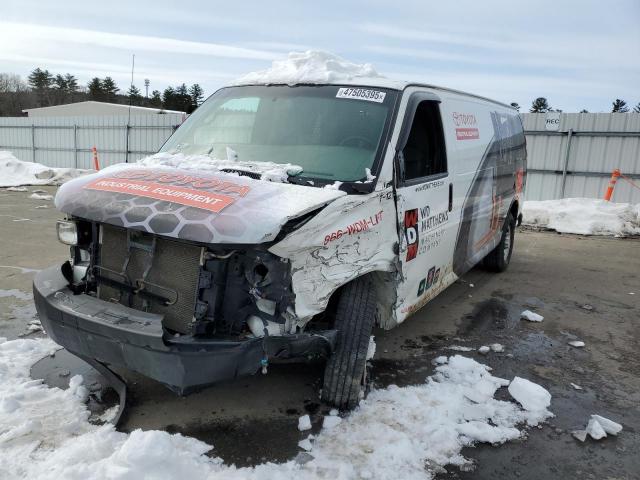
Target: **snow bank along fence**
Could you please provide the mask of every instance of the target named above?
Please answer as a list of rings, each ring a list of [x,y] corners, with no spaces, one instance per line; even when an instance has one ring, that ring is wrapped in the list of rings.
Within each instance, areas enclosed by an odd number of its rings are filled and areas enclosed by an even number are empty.
[[[124,162],[132,162],[147,155],[155,153],[183,121],[182,114],[156,114],[139,116],[94,116],[60,117],[0,117],[0,150],[7,150],[23,161],[33,161],[52,167],[93,168],[92,146],[96,146],[99,155],[101,167]]]
[[[525,200],[543,200],[578,197],[604,198],[613,171],[617,169],[625,176],[638,184],[640,179],[640,113],[565,113],[553,112],[544,114],[526,113],[521,115],[527,140],[528,166],[528,175]],[[640,190],[628,182],[618,182],[611,200],[617,202],[640,203]]]

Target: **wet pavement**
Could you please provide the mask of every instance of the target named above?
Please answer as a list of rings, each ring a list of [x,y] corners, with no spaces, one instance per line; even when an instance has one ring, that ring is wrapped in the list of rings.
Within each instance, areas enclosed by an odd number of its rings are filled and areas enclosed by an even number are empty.
[[[495,447],[486,444],[464,450],[462,454],[477,461],[475,469],[467,473],[451,467],[437,478],[517,478],[528,479],[553,478],[640,479],[640,355],[638,348],[640,337],[640,239],[582,237],[519,230],[510,270],[498,275],[475,268],[409,320],[391,332],[375,331],[377,348],[371,371],[374,388],[421,383],[433,372],[432,361],[436,356],[458,354],[469,356],[494,368],[492,373],[502,378],[525,377],[546,387],[552,395],[551,411],[556,415],[542,427],[529,430],[526,439]],[[193,436],[214,445],[213,454],[239,466],[293,458],[299,450],[296,443],[309,434],[296,431],[298,416],[309,412],[316,432],[328,408],[318,401],[322,364],[270,366],[269,373],[213,387],[183,399],[153,381],[123,371],[129,383],[129,404],[121,429],[164,429]],[[19,199],[10,200],[0,190],[0,215],[6,202],[14,203],[11,216],[36,218],[31,222],[12,222],[12,218],[0,216],[0,243],[7,246],[0,257],[0,265],[36,269],[63,260],[67,250],[55,241],[55,211],[35,208]],[[33,375],[63,388],[74,373],[86,374],[88,384],[100,383],[100,376],[92,376],[91,369],[63,351],[35,366]],[[17,308],[29,309],[29,302],[14,296],[0,297],[0,335],[12,338],[25,333],[28,312],[23,315],[10,314]],[[571,430],[584,428],[590,414],[600,414],[624,425],[620,436],[580,443],[571,436]],[[18,289],[28,293],[33,272],[0,267],[0,290]],[[545,316],[543,323],[525,322],[518,317],[525,308]],[[19,223],[20,233],[31,236],[23,245],[7,245],[15,240],[8,229]],[[476,348],[494,343],[503,344],[505,352],[481,355]],[[587,344],[582,350],[566,343],[579,338]],[[449,350],[451,346],[472,347],[471,353]],[[506,388],[498,392],[507,398]],[[104,406],[115,401],[107,397]],[[575,391],[572,382],[583,388]]]

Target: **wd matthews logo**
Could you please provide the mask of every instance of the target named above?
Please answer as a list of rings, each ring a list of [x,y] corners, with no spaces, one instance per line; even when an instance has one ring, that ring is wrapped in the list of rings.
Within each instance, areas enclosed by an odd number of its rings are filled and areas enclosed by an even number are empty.
[[[405,227],[405,234],[407,241],[407,250],[406,261],[412,260],[417,257],[419,244],[418,225],[418,208],[405,211],[404,225]]]

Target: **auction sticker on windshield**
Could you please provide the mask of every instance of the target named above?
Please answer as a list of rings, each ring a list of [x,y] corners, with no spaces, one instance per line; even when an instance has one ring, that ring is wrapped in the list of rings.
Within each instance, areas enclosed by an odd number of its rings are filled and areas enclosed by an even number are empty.
[[[336,98],[341,98],[356,99],[370,101],[380,103],[384,101],[386,94],[385,92],[375,90],[358,88],[348,88],[344,87],[339,89],[336,95]]]

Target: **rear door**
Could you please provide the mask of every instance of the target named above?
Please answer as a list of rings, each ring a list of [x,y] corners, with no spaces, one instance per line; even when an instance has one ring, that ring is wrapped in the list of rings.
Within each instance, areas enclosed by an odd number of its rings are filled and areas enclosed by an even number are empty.
[[[400,229],[400,243],[399,254],[403,275],[398,284],[398,299],[396,305],[396,318],[400,322],[425,304],[454,279],[451,269],[456,231],[452,214],[452,176],[441,112],[439,97],[432,93],[419,91],[409,94],[401,132],[398,138],[396,163],[398,171],[396,178],[397,210]]]

